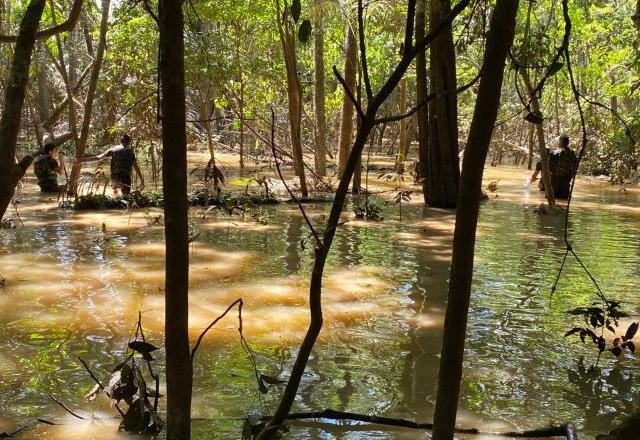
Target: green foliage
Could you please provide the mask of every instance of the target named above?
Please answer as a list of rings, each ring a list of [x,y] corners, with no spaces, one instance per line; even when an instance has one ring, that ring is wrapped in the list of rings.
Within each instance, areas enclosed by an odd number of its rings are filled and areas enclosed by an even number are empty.
[[[353,211],[356,218],[361,219],[373,221],[381,221],[385,219],[382,216],[382,209],[381,205],[377,203],[367,196],[363,197],[360,197],[354,200]]]

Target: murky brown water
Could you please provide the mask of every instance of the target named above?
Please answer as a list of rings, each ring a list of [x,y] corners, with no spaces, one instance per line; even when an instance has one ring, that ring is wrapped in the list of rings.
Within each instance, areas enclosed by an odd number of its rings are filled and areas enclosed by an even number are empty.
[[[93,383],[76,359],[79,355],[106,379],[108,370],[120,362],[140,309],[150,342],[161,345],[164,312],[162,227],[148,225],[142,211],[65,212],[45,198],[35,196],[32,183],[25,187],[21,214],[25,226],[0,233],[0,274],[8,280],[0,295],[0,432],[36,416],[64,422],[64,426],[35,428],[21,438],[84,439],[131,438],[117,434],[113,411],[104,397],[88,405],[82,399]],[[498,191],[482,208],[459,424],[488,431],[533,428],[572,420],[587,438],[609,429],[612,423],[635,408],[640,362],[629,355],[619,362],[605,355],[599,381],[577,380],[573,374],[581,357],[588,366],[596,361],[594,351],[562,336],[576,322],[564,312],[571,307],[589,305],[596,298],[589,281],[572,260],[553,300],[548,293],[562,256],[562,211],[541,217],[532,210],[542,199],[536,191],[521,188],[527,171],[505,168],[488,170],[487,180],[500,179]],[[395,205],[385,204],[383,223],[350,221],[340,229],[331,254],[325,285],[325,326],[306,373],[295,410],[338,409],[428,421],[432,418],[449,263],[452,212],[422,208],[417,194],[413,203],[404,207],[401,223]],[[243,217],[214,213],[193,222],[200,235],[192,247],[190,324],[192,339],[236,298],[244,299],[244,330],[262,373],[286,378],[307,322],[306,302],[311,255],[304,221],[293,206],[254,209]],[[577,251],[612,297],[623,300],[626,311],[640,316],[640,237],[640,197],[635,189],[622,194],[598,181],[580,182],[571,229]],[[194,439],[239,439],[244,415],[273,409],[280,390],[277,385],[264,397],[258,393],[249,361],[238,340],[235,312],[208,335],[196,358],[194,393]],[[322,429],[309,425],[294,425],[288,439],[428,439],[428,433],[337,424]],[[88,418],[101,419],[88,423],[74,420],[48,397],[49,392]],[[328,206],[309,206],[311,217],[320,221]]]

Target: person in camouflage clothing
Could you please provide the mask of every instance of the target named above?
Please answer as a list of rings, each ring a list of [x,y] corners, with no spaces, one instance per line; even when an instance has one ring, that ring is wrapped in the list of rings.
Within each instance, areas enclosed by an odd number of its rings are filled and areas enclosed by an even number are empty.
[[[64,165],[62,154],[57,154],[57,149],[55,145],[51,143],[45,143],[42,154],[39,154],[34,160],[33,164],[34,168],[34,172],[37,178],[37,182],[42,193],[59,193],[63,188],[57,183],[57,175],[63,173]]]
[[[569,197],[571,181],[576,173],[578,162],[576,154],[569,148],[569,137],[563,134],[559,139],[559,148],[554,150],[547,149],[549,156],[549,165],[551,181],[556,198],[565,199]],[[537,180],[538,176],[542,169],[542,163],[538,162],[534,173],[531,178],[531,182]],[[545,191],[543,180],[538,183],[540,191]]]
[[[138,188],[141,192],[144,188],[144,179],[136,159],[135,153],[131,145],[131,137],[126,134],[122,136],[120,144],[113,147],[101,154],[94,156],[83,158],[81,162],[99,161],[107,157],[111,157],[110,168],[110,177],[112,186],[115,194],[120,190],[123,196],[130,194],[132,183],[132,170],[135,170],[139,180]]]

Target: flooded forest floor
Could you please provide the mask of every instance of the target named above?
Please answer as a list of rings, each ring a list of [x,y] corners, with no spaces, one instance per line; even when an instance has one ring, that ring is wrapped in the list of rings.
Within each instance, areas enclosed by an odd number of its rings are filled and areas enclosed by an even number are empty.
[[[76,357],[81,356],[106,381],[112,368],[122,361],[140,310],[148,341],[163,346],[164,306],[164,247],[161,209],[78,211],[59,209],[55,199],[39,195],[31,171],[20,195],[18,227],[0,231],[0,320],[0,433],[37,416],[66,422],[63,426],[38,426],[20,438],[87,439],[123,438],[106,397],[86,404],[84,397],[94,384]],[[592,347],[563,336],[569,328],[583,324],[566,310],[590,306],[597,298],[590,281],[575,260],[569,260],[555,295],[550,292],[564,253],[564,207],[544,213],[537,209],[544,200],[537,188],[523,187],[530,173],[525,167],[486,167],[484,186],[497,182],[481,208],[459,425],[489,431],[537,428],[572,421],[587,440],[607,431],[638,407],[640,362],[628,352],[618,359],[606,353],[598,363],[598,376],[587,373],[598,357]],[[374,158],[367,184],[383,221],[365,221],[354,217],[355,199],[349,202],[330,255],[324,285],[325,325],[303,380],[294,411],[320,411],[326,408],[404,418],[424,422],[432,420],[454,224],[454,211],[423,207],[421,191],[411,179],[378,178],[390,172],[388,158]],[[190,278],[190,328],[192,340],[237,297],[244,300],[243,329],[261,374],[285,380],[308,322],[307,299],[312,247],[304,220],[294,204],[249,207],[242,213],[193,208]],[[576,251],[610,297],[620,300],[630,322],[640,317],[640,191],[636,185],[622,190],[596,178],[580,177],[576,185],[569,232]],[[232,313],[207,335],[194,366],[193,439],[241,439],[242,418],[249,414],[267,414],[274,408],[283,385],[268,385],[268,393],[260,394],[249,358],[239,343],[236,313]],[[289,439],[429,439],[429,432],[336,422],[332,424],[292,423]],[[222,155],[218,158],[228,180],[224,191],[260,190],[253,178],[272,176],[275,191],[284,197],[283,188],[265,166],[253,165],[241,176],[232,157]],[[322,226],[329,203],[305,204],[312,221]],[[76,421],[49,397],[50,393],[93,422]],[[410,201],[399,205],[392,200],[399,190],[413,190]],[[206,163],[207,155],[191,153],[190,167]],[[157,366],[163,365],[163,350],[157,351]]]

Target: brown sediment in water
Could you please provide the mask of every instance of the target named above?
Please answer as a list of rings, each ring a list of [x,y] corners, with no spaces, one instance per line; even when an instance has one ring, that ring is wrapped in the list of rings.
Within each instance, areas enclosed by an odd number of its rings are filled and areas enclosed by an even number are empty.
[[[8,279],[0,294],[0,323],[5,330],[0,343],[0,392],[13,412],[12,423],[20,415],[64,415],[46,396],[47,390],[57,393],[76,408],[111,414],[107,401],[86,406],[81,399],[92,383],[73,359],[79,353],[104,373],[119,360],[140,309],[150,340],[162,346],[164,316],[164,249],[161,225],[149,226],[141,211],[64,212],[48,199],[32,194],[36,187],[30,181],[24,186],[21,213],[26,226],[0,234],[0,275]],[[301,406],[332,405],[356,410],[386,412],[423,421],[431,417],[448,281],[454,212],[421,207],[422,195],[415,192],[400,222],[397,206],[390,202],[397,183],[381,181],[371,172],[370,189],[379,191],[385,219],[381,222],[359,221],[346,209],[330,258],[324,285],[325,325],[300,396]],[[522,187],[530,172],[516,167],[486,168],[485,183],[499,179],[498,188],[483,205],[478,232],[476,276],[470,321],[467,373],[462,396],[461,423],[488,431],[512,428],[505,420],[535,428],[548,421],[549,413],[580,418],[582,413],[553,389],[568,393],[564,369],[568,354],[559,359],[558,350],[582,354],[580,346],[561,338],[571,323],[565,312],[569,304],[587,305],[593,301],[593,291],[572,262],[567,268],[569,275],[550,304],[546,294],[562,253],[562,211],[541,216],[531,211],[544,200],[539,191]],[[213,211],[195,225],[199,234],[191,246],[190,301],[190,335],[193,341],[205,326],[237,298],[244,298],[244,333],[257,353],[261,371],[285,377],[298,344],[308,324],[308,278],[313,244],[296,206],[282,205],[242,216],[229,216]],[[602,182],[579,178],[573,207],[579,229],[573,232],[576,242],[607,287],[633,300],[637,285],[631,276],[639,258],[632,238],[638,227],[637,188],[629,188],[626,195]],[[194,415],[211,418],[211,430],[233,430],[251,402],[255,388],[246,357],[238,345],[237,312],[233,311],[208,334],[197,356]],[[100,421],[86,426],[37,428],[32,438],[110,438],[112,423]],[[321,227],[326,217],[327,205],[308,205],[311,222]],[[541,390],[539,364],[544,366],[551,390]],[[388,439],[415,438],[416,432],[391,433]],[[206,154],[190,154],[190,165],[208,160]],[[522,403],[521,395],[526,391],[534,402]],[[406,180],[402,187],[420,191]],[[228,159],[232,177],[238,173]],[[305,430],[300,439],[314,436]],[[606,219],[601,225],[593,213]],[[540,359],[526,360],[538,352]],[[277,387],[266,398],[278,395]],[[544,339],[554,341],[550,349]]]

